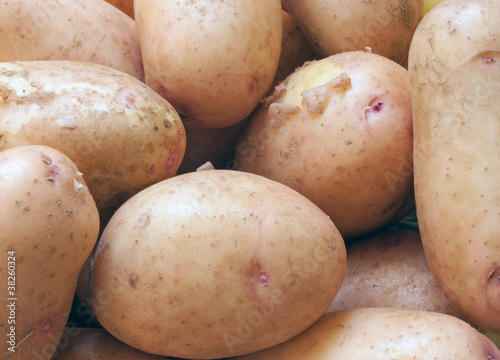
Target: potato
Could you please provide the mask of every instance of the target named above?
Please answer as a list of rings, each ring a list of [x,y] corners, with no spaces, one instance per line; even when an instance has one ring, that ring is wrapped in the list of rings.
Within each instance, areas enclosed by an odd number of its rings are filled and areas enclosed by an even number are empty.
[[[413,208],[412,131],[412,112],[407,70],[387,58],[366,52],[347,52],[305,64],[276,87],[274,92],[251,116],[245,132],[237,145],[235,157],[235,168],[267,177],[291,187],[307,197],[329,215],[346,240],[375,231],[398,221]]]
[[[449,360],[492,360],[500,358],[500,352],[490,340],[467,323],[450,315],[425,311],[391,308],[361,308],[330,313],[323,316],[312,326],[296,337],[284,343],[266,350],[245,356],[235,357],[230,360],[280,360],[301,359],[314,360],[337,359],[361,359],[380,360],[399,359],[426,360],[432,359]]]
[[[410,43],[415,30],[423,15],[423,0],[386,0],[366,1],[336,0],[311,0],[307,1],[297,0],[282,0],[284,5],[288,12],[292,14],[316,50],[326,56],[348,51],[362,50],[368,47],[375,53],[386,57],[406,67]]]
[[[141,47],[147,84],[168,100],[175,108],[187,126],[207,128],[221,128],[233,125],[245,119],[258,104],[260,98],[266,95],[272,84],[278,65],[281,47],[282,27],[281,4],[279,0],[229,1],[217,1],[205,2],[136,0],[134,4],[138,38]]]
[[[40,1],[18,0],[11,0],[3,3],[0,15],[0,62],[12,61],[59,60],[86,61],[110,67],[126,73],[144,82],[144,71],[141,52],[135,29],[135,22],[118,9],[102,0],[48,0]]]
[[[218,128],[212,129],[202,128],[186,127],[186,133],[187,141],[185,154],[177,173],[180,174],[194,171],[208,161],[217,169],[232,169],[234,158],[234,149],[248,121],[244,120],[236,124],[225,128]]]
[[[346,275],[341,287],[327,312],[370,307],[396,307],[445,313],[461,318],[462,314],[446,297],[438,286],[434,277],[428,266],[418,230],[396,230],[383,231],[364,238],[347,246],[347,260]]]
[[[134,18],[134,0],[106,0],[106,1],[119,9],[128,15],[129,17]]]
[[[470,323],[500,334],[500,229],[499,225],[500,203],[500,120],[500,29],[497,22],[500,17],[500,2],[493,0],[453,0],[436,5],[426,16],[415,33],[409,57],[412,98],[414,110],[414,157],[416,206],[421,235],[429,265],[443,291],[454,304],[465,313]]]
[[[1,294],[4,304],[0,309],[0,326],[7,337],[1,343],[2,358],[6,360],[23,359],[50,359],[60,339],[70,312],[80,269],[97,240],[99,229],[99,218],[96,206],[77,167],[66,155],[49,147],[34,145],[18,147],[0,152],[0,216],[1,222],[0,243],[3,253],[0,268]]]
[[[0,150],[28,144],[40,144],[56,148],[70,157],[84,175],[85,180],[97,204],[101,216],[107,219],[121,203],[137,192],[156,182],[175,175],[184,155],[186,140],[183,124],[178,115],[170,104],[142,82],[124,73],[101,65],[72,61],[0,62]]]
[[[51,360],[169,360],[167,358],[142,352],[123,343],[118,340],[103,329],[72,327],[67,327],[64,332],[56,352]]]
[[[287,12],[287,11],[282,10],[283,25],[282,44],[278,66],[273,84],[276,85],[283,80],[297,68],[303,65],[307,61],[311,61],[320,57],[315,51],[309,42],[307,38],[293,17]]]
[[[106,226],[97,246],[92,277],[93,308],[98,320],[110,333],[129,345],[150,353],[192,359],[208,359],[253,352],[287,340],[307,328],[327,310],[340,286],[345,273],[345,248],[343,240],[335,226],[321,210],[304,197],[286,186],[257,175],[230,170],[206,170],[179,175],[151,186],[137,194],[120,207]]]

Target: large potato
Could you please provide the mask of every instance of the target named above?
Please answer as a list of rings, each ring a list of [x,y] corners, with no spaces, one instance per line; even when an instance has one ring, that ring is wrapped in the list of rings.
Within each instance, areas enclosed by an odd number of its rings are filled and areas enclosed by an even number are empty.
[[[172,1],[136,0],[134,4],[138,37],[141,47],[147,84],[167,99],[175,107],[187,126],[210,128],[220,128],[233,125],[245,119],[258,104],[260,98],[266,94],[271,86],[277,69],[280,54],[282,34],[281,4],[279,0],[227,1]]]
[[[482,328],[500,333],[500,156],[500,32],[500,2],[493,0],[454,0],[443,2],[429,11],[417,30],[410,49],[409,70],[414,110],[414,159],[416,207],[421,235],[429,265],[443,291],[466,315],[469,321]]]
[[[409,359],[418,360],[438,359],[443,360],[493,360],[500,359],[500,352],[488,338],[462,320],[446,314],[423,311],[394,308],[362,308],[329,313],[320,318],[315,324],[296,337],[284,343],[266,350],[245,356],[235,357],[230,360],[288,360],[303,359],[312,360],[345,359],[395,360]]]
[[[192,359],[211,359],[252,352],[283,342],[307,328],[327,310],[340,286],[345,273],[345,245],[338,231],[326,215],[307,199],[286,186],[257,175],[229,170],[206,170],[180,175],[151,186],[130,199],[118,209],[105,228],[96,251],[92,276],[93,308],[99,322],[112,334],[125,343],[149,353]]]
[[[77,167],[67,156],[56,150],[45,146],[34,145],[18,147],[0,152],[0,246],[2,250],[2,259],[0,263],[0,273],[2,304],[0,308],[0,326],[4,335],[0,347],[2,359],[9,360],[39,359],[49,360],[54,352],[61,337],[70,312],[80,269],[94,246],[99,233],[99,218],[96,206]]]
[[[341,287],[327,312],[358,308],[375,307],[396,307],[445,313],[461,318],[462,314],[443,293],[439,287],[427,263],[420,236],[418,231],[392,229],[369,236],[347,245],[347,256],[346,275]]]
[[[245,132],[237,145],[235,159],[235,168],[261,175],[280,182],[300,192],[326,212],[346,239],[372,232],[399,220],[413,208],[412,135],[412,121],[411,104],[407,70],[387,58],[366,52],[347,52],[308,63],[287,77],[251,116]]]
[[[135,29],[135,23],[131,18],[111,5],[102,0],[46,0],[42,1],[22,0],[10,0],[2,3],[0,7],[0,61],[64,60],[85,61],[99,64],[114,68],[135,77],[140,80],[144,81],[144,72],[141,53]]]
[[[60,341],[56,352],[51,360],[168,360],[168,358],[146,353],[131,347],[118,340],[103,329],[72,327],[67,327],[64,332]]]
[[[282,2],[287,10],[292,14],[316,50],[326,56],[348,51],[362,50],[369,46],[374,53],[387,57],[403,66],[407,66],[408,52],[412,37],[417,26],[423,16],[423,0],[380,0],[362,1],[340,0],[283,0]]]
[[[101,216],[108,218],[116,208],[133,194],[156,182],[175,175],[184,155],[186,140],[183,124],[178,115],[169,103],[139,80],[117,70],[95,64],[71,61],[0,62],[0,150],[28,144],[40,144],[53,147],[68,155],[81,171],[96,202]]]

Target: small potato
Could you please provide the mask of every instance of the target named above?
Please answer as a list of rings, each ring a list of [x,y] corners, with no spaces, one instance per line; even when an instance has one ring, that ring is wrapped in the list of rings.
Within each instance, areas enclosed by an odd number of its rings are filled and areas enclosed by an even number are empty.
[[[173,107],[164,99],[140,81],[120,71],[96,64],[72,61],[47,61],[8,62],[0,63],[0,151],[20,145],[39,144],[56,148],[70,157],[84,175],[85,180],[97,204],[101,217],[107,220],[121,203],[137,192],[152,184],[175,175],[184,155],[186,140],[183,124]]]
[[[104,230],[96,250],[92,278],[92,306],[100,324],[120,340],[134,347],[150,353],[192,359],[211,359],[253,352],[288,340],[308,327],[324,313],[333,300],[345,274],[345,246],[342,238],[332,222],[321,210],[304,197],[288,187],[257,175],[230,170],[206,170],[179,175],[151,186],[130,199],[116,211]]]
[[[208,161],[217,169],[228,169],[232,168],[234,159],[234,149],[248,122],[245,120],[234,125],[224,128],[211,129],[188,127],[185,128],[187,141],[185,154],[177,173],[181,174],[194,171]]]
[[[45,0],[41,1],[23,0],[10,0],[2,3],[0,14],[0,62],[13,61],[58,60],[84,61],[104,65],[126,73],[144,82],[144,71],[141,52],[135,29],[135,22],[128,16],[103,0]]]
[[[134,4],[138,38],[141,46],[147,84],[171,103],[180,115],[187,127],[221,128],[230,126],[244,120],[258,104],[260,99],[267,94],[272,84],[277,68],[280,54],[282,34],[281,0],[223,1],[174,1],[136,0]]]
[[[387,230],[364,238],[347,246],[347,261],[346,274],[343,283],[328,312],[358,308],[375,307],[394,307],[439,312],[459,317],[464,316],[446,297],[438,285],[427,263],[420,236],[418,231],[408,230]]]
[[[96,243],[99,231],[99,218],[96,205],[77,167],[68,157],[59,151],[45,146],[34,145],[18,147],[0,152],[0,247],[3,253],[0,265],[0,293],[3,303],[0,309],[0,325],[3,337],[0,348],[3,360],[37,359],[49,360],[54,352],[61,337],[70,312],[80,269]]]
[[[295,19],[304,32],[315,49],[325,56],[334,55],[342,52],[362,50],[369,46],[372,52],[386,57],[405,67],[407,67],[408,53],[412,37],[418,24],[423,16],[423,0],[387,0],[365,1],[337,0],[283,0],[282,2],[287,10]]]
[[[274,94],[268,97],[251,115],[245,131],[236,148],[235,169],[261,175],[289,186],[307,197],[329,215],[346,240],[372,232],[396,222],[407,214],[413,207],[412,132],[412,112],[407,70],[394,62],[379,55],[359,51],[344,53],[307,63],[290,75],[275,88]]]
[[[134,18],[134,0],[106,0],[106,1],[119,9],[129,16],[129,17]]]
[[[445,295],[466,314],[468,321],[481,328],[500,334],[500,113],[500,2],[496,0],[451,0],[440,3],[429,11],[418,27],[410,48],[409,72],[414,112],[414,161],[416,209],[423,243],[429,265]]]
[[[103,329],[71,327],[67,327],[64,332],[60,341],[56,352],[51,360],[168,360],[168,358],[150,354],[140,351],[121,342]]]
[[[307,38],[293,17],[286,11],[282,9],[283,25],[283,29],[282,44],[279,62],[275,77],[273,84],[276,85],[299,67],[303,65],[306,61],[311,61],[320,57],[315,51],[309,42]]]
[[[394,308],[361,308],[330,313],[323,316],[315,324],[293,339],[274,347],[250,355],[231,358],[231,360],[287,360],[304,359],[311,360],[344,359],[396,360],[406,359],[419,360],[437,359],[442,360],[493,360],[500,359],[500,351],[488,338],[462,320],[446,314],[423,311]]]

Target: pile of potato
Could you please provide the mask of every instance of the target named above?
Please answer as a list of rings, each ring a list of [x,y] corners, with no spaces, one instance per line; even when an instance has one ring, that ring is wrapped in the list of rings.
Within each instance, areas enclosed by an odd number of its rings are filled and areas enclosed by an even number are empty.
[[[9,0],[0,4],[0,244],[3,252],[0,256],[0,327],[5,334],[0,347],[4,360],[121,359],[220,359],[243,360],[286,359],[455,359],[500,360],[500,104],[500,3],[496,0],[447,0],[441,1],[405,0],[350,1],[344,0],[167,1],[143,0],[49,0],[45,1]]]

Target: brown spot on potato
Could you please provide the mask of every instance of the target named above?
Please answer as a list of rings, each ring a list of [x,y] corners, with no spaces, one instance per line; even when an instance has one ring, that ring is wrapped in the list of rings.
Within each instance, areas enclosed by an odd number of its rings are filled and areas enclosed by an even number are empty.
[[[135,289],[137,285],[136,283],[137,283],[139,277],[137,275],[131,274],[129,277],[129,285],[133,288]]]

